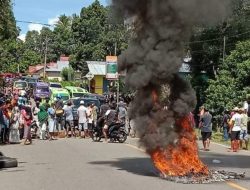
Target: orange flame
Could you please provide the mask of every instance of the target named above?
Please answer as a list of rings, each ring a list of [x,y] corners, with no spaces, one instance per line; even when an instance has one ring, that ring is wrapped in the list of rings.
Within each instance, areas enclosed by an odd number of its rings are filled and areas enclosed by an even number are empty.
[[[180,132],[178,141],[176,145],[170,145],[164,149],[159,148],[151,152],[150,151],[150,155],[156,168],[165,175],[172,176],[179,176],[192,175],[199,174],[208,175],[209,172],[207,166],[203,164],[198,155],[198,147],[196,143],[196,136],[191,124],[190,120],[188,116],[176,121],[176,125],[182,127]],[[152,91],[152,99],[156,105],[158,101],[158,96],[156,91]],[[156,127],[154,125],[150,125],[153,127]]]

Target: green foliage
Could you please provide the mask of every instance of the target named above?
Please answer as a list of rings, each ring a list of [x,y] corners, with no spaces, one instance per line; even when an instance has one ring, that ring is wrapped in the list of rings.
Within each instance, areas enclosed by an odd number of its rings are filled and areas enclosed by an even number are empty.
[[[70,62],[73,68],[83,71],[86,75],[87,71],[86,66],[86,61],[103,61],[107,55],[119,55],[127,46],[129,36],[129,32],[124,25],[123,19],[116,19],[116,23],[110,18],[111,12],[110,7],[104,7],[96,0],[93,4],[88,7],[82,9],[79,16],[75,15],[73,16],[72,31],[75,44],[73,50],[73,54],[71,57]]]
[[[216,98],[219,94],[212,95],[212,89],[216,90],[220,90],[223,95],[227,92],[220,88],[220,82],[224,82],[228,77],[229,81],[229,86],[233,85],[231,78],[232,76],[240,91],[238,97],[244,96],[242,90],[249,85],[249,65],[248,61],[249,57],[249,44],[244,42],[245,41],[249,40],[250,20],[250,10],[249,1],[241,0],[232,0],[232,14],[225,20],[219,23],[215,26],[195,26],[192,38],[191,39],[186,48],[190,52],[192,59],[191,65],[193,73],[192,79],[192,83],[197,93],[198,101],[198,107],[207,102],[212,107],[211,101],[214,100],[216,105],[214,109],[218,111],[220,106],[224,107],[228,107],[236,103],[232,101],[229,106],[225,102],[217,101]],[[207,76],[210,80],[201,80],[201,71],[205,71]],[[223,64],[224,38],[226,38],[225,49],[225,61]],[[213,83],[213,81],[221,81],[217,84]],[[206,94],[211,90],[211,96]],[[226,95],[224,96],[228,97],[230,96]],[[239,99],[235,98],[239,101]]]
[[[209,86],[206,92],[206,104],[210,109],[214,109],[215,114],[219,114],[225,109],[231,109],[235,106],[242,106],[242,101],[246,100],[247,96],[250,92],[250,53],[249,55],[250,40],[243,42],[239,42],[236,46],[236,48],[226,60],[224,64],[222,65],[218,74],[213,80],[209,80]]]
[[[79,81],[61,81],[60,83],[63,87],[70,86],[76,86],[77,87],[81,85],[83,83]],[[49,82],[58,82],[58,80],[48,80],[50,81],[46,81]]]
[[[67,69],[67,67],[63,69],[61,73],[63,80],[68,81],[73,81],[75,76],[75,72],[73,68],[72,67],[68,67]]]
[[[89,7],[82,8],[80,15],[75,14],[72,16],[61,15],[58,22],[55,24],[54,29],[46,27],[43,27],[40,33],[36,31],[29,31],[26,35],[25,42],[16,39],[18,35],[18,32],[12,11],[12,7],[10,0],[0,1],[0,62],[1,60],[0,69],[1,72],[17,72],[18,64],[21,72],[26,72],[29,66],[43,63],[45,59],[45,53],[47,56],[47,63],[57,61],[61,55],[70,56],[70,63],[73,68],[82,72],[82,75],[86,75],[89,71],[86,61],[103,61],[107,55],[119,55],[127,46],[130,32],[126,28],[123,23],[124,19],[122,18],[118,19],[110,16],[111,8],[102,6],[98,0],[94,1]],[[65,76],[68,81],[66,74]]]
[[[19,32],[16,26],[16,24],[14,16],[12,9],[12,5],[11,0],[1,0],[0,3],[0,41],[8,39],[16,39],[16,36],[17,38]]]

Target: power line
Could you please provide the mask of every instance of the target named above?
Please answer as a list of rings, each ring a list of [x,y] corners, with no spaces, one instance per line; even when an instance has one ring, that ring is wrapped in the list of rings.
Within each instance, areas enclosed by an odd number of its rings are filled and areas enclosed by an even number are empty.
[[[191,44],[200,43],[207,42],[218,41],[223,40],[222,36],[221,38],[217,38],[206,40],[201,40],[189,42],[186,44]],[[246,34],[250,34],[250,30],[248,30],[248,31],[241,33],[233,35],[226,37],[228,39],[240,36]]]
[[[39,22],[27,21],[16,20],[16,22],[22,23],[33,24],[37,24],[46,26],[50,27],[54,26],[54,25],[42,23]]]

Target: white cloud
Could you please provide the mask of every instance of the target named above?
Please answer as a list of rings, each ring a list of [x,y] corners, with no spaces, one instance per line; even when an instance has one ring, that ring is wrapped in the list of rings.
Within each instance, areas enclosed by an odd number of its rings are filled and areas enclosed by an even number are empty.
[[[58,23],[59,19],[59,17],[57,16],[53,18],[49,18],[48,21],[49,26],[50,25],[54,25]]]
[[[18,37],[20,40],[25,41],[26,34],[20,34]]]
[[[34,30],[40,32],[42,30],[43,26],[40,24],[29,24],[28,27],[29,31],[33,31]]]

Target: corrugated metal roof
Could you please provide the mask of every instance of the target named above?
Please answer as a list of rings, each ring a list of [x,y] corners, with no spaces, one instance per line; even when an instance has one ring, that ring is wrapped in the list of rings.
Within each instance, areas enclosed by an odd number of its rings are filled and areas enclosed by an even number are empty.
[[[106,75],[106,62],[92,61],[86,61],[89,69],[89,72],[95,75]]]

